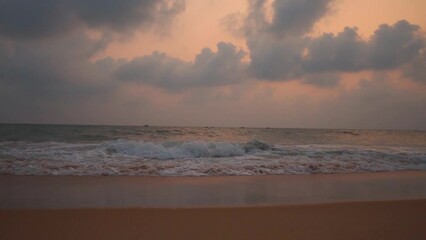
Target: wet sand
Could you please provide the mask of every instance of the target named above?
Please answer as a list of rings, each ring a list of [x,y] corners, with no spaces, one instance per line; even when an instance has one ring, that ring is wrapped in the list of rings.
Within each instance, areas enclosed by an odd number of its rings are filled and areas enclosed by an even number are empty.
[[[191,178],[173,177],[169,178],[155,177],[50,177],[0,176],[0,239],[415,239],[426,239],[426,172],[397,172],[389,173],[294,176],[226,177]]]
[[[426,171],[414,171],[412,172],[398,172],[318,175],[251,176],[225,177],[132,177],[122,176],[118,177],[74,176],[0,176],[0,209],[30,209],[39,208],[52,209],[77,208],[141,208],[158,207],[163,208],[194,207],[248,206],[295,205],[342,202],[426,199]]]
[[[404,239],[417,240],[426,239],[426,230],[424,226],[426,215],[426,200],[412,201],[339,203],[331,204],[267,207],[243,207],[225,208],[221,207],[203,208],[185,208],[169,209],[161,208],[133,209],[84,209],[62,210],[18,210],[0,211],[0,239],[159,239],[288,239],[337,239],[353,240],[365,239],[378,240],[382,239],[391,240],[400,240]]]

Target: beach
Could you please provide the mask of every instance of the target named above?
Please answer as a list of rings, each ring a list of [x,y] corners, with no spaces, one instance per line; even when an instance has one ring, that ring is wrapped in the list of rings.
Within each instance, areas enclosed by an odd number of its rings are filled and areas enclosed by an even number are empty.
[[[0,240],[110,240],[154,239],[199,240],[426,240],[426,20],[425,16],[426,1],[254,0],[215,1],[167,0],[76,1],[68,0],[0,0]]]
[[[424,228],[426,208],[426,171],[412,172],[363,173],[353,174],[221,177],[67,177],[41,176],[0,176],[0,239],[220,239],[425,239],[426,235]]]
[[[376,239],[425,239],[426,233],[424,226],[426,207],[426,200],[408,201],[342,203],[311,205],[263,207],[211,208],[189,208],[169,209],[163,208],[129,209],[85,209],[63,210],[25,210],[1,211],[1,239],[8,239]]]

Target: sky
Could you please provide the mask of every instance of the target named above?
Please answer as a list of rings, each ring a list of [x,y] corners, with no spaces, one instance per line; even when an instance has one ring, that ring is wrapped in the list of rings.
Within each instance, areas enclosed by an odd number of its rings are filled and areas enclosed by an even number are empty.
[[[424,15],[426,0],[237,0],[233,1],[213,0],[0,0],[0,123],[91,124],[124,125],[197,126],[307,128],[402,129],[426,130],[426,19]]]

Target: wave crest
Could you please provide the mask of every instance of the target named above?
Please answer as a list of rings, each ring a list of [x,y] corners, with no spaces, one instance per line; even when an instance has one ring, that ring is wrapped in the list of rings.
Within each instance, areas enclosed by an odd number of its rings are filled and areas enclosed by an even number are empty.
[[[159,143],[139,141],[119,140],[111,141],[105,143],[101,146],[108,154],[115,155],[122,155],[139,157],[153,159],[171,159],[194,158],[211,158],[228,157],[243,156],[247,152],[265,148],[260,142],[243,144],[224,142],[216,142],[194,141],[178,142],[168,141]]]

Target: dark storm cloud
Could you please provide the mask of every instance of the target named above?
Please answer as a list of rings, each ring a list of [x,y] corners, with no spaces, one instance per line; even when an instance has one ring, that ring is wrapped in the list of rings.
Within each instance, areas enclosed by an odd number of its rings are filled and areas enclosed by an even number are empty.
[[[82,26],[102,30],[108,30],[116,32],[126,32],[140,26],[165,25],[177,14],[183,11],[186,3],[182,0],[114,0],[39,0],[35,1],[31,0],[0,0],[0,35],[15,39],[28,39],[56,35]]]
[[[243,78],[245,65],[242,62],[245,52],[236,48],[235,46],[229,43],[221,42],[217,44],[217,52],[213,52],[210,48],[205,48],[198,54],[193,62],[186,62],[179,59],[167,56],[165,53],[155,52],[148,56],[136,58],[120,66],[116,73],[117,78],[123,81],[130,81],[143,83],[164,88],[171,90],[178,90],[186,87],[201,86],[217,86],[230,84],[238,82]]]

